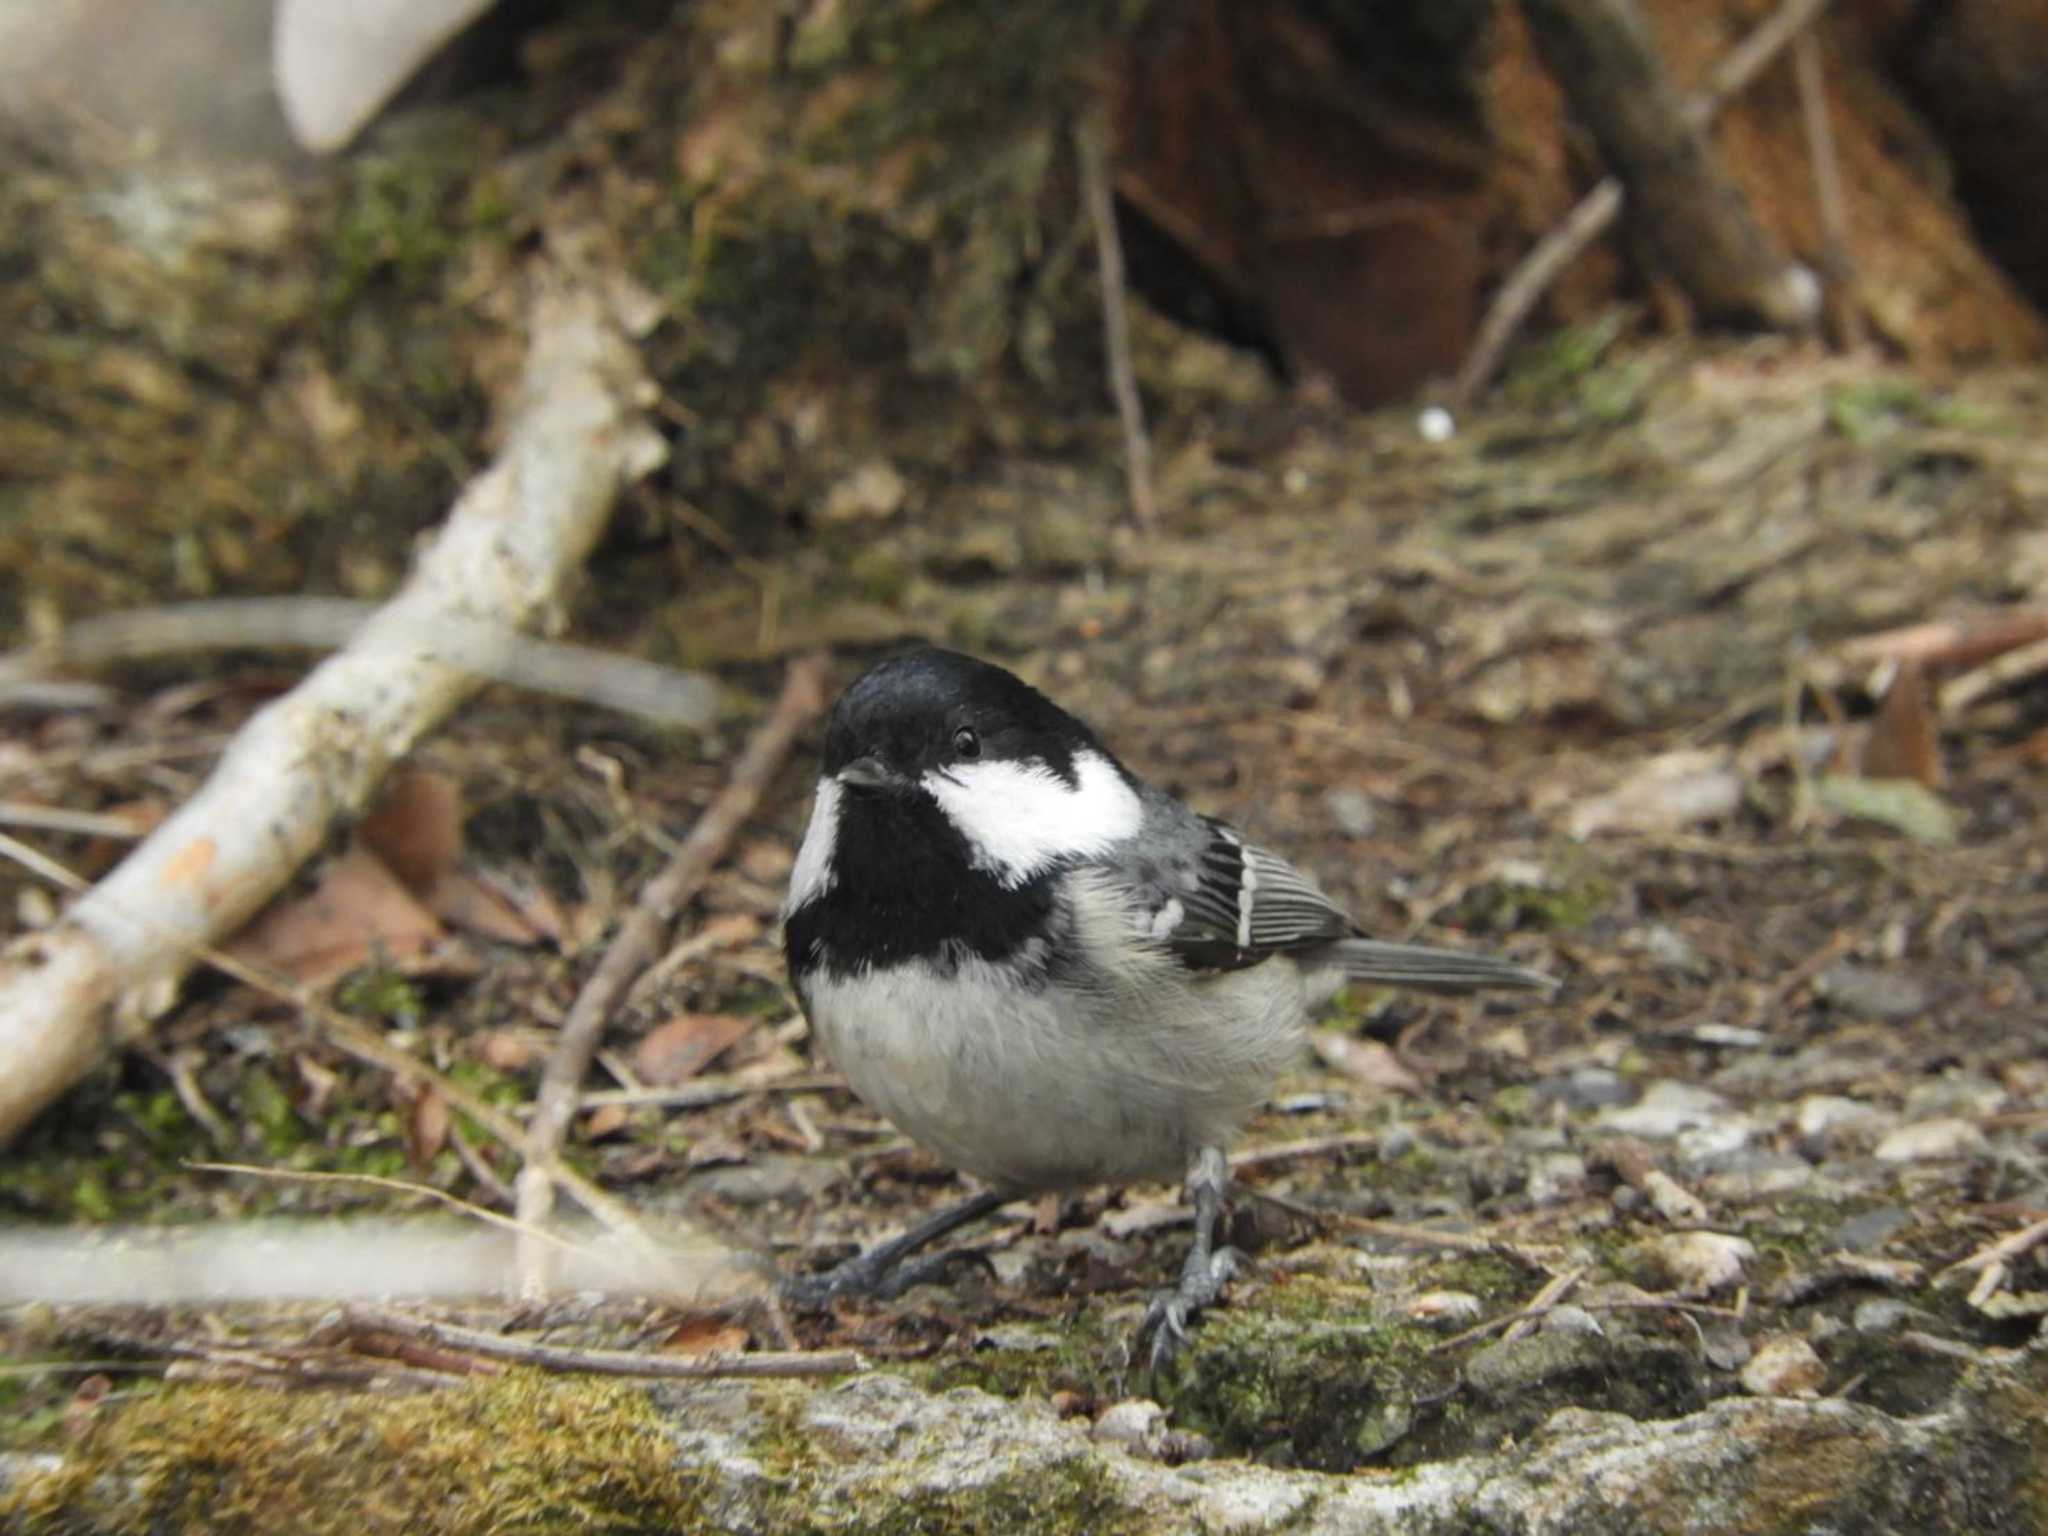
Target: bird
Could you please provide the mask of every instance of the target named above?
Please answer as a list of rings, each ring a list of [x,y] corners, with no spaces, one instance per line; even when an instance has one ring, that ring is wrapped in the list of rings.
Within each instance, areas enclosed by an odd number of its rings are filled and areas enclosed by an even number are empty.
[[[1189,1322],[1221,1299],[1240,1257],[1215,1239],[1227,1183],[1226,1147],[1302,1049],[1311,1018],[1349,981],[1459,994],[1485,988],[1549,989],[1551,977],[1500,958],[1370,938],[1296,866],[1136,775],[1080,720],[1001,665],[923,645],[880,660],[850,684],[830,711],[809,822],[793,862],[782,921],[788,975],[814,1037],[860,1099],[944,1163],[982,1183],[983,1190],[831,1270],[784,1281],[784,1300],[816,1309],[845,1294],[896,1294],[952,1256],[907,1260],[942,1237],[1022,1196],[1086,1186],[1183,1178],[1196,1232],[1177,1282],[1152,1298],[1136,1336],[1157,1369],[1186,1341]]]

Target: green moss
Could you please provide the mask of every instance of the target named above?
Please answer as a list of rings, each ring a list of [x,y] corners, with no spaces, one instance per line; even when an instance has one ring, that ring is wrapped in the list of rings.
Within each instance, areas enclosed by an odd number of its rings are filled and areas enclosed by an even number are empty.
[[[1428,1380],[1422,1366],[1433,1337],[1425,1331],[1361,1308],[1358,1290],[1301,1276],[1209,1316],[1157,1391],[1181,1423],[1210,1436],[1226,1454],[1250,1455],[1322,1470],[1348,1471],[1379,1457],[1404,1438],[1413,1419],[1417,1389]]]
[[[130,1401],[102,1414],[92,1438],[72,1448],[63,1472],[23,1484],[0,1500],[0,1529],[44,1536],[81,1530],[226,1535],[290,1530],[309,1536],[370,1536],[382,1532],[602,1533],[702,1529],[704,1476],[678,1467],[668,1435],[641,1388],[515,1372],[469,1385],[408,1396],[283,1393],[255,1387],[186,1386]]]
[[[1127,1508],[1104,1470],[1094,1462],[1078,1458],[1024,1474],[1005,1475],[973,1488],[943,1493],[922,1490],[894,1502],[886,1512],[871,1517],[855,1511],[850,1521],[840,1509],[821,1512],[809,1523],[780,1524],[774,1528],[791,1532],[831,1532],[835,1536],[1013,1536],[1111,1536],[1144,1528],[1138,1516]]]

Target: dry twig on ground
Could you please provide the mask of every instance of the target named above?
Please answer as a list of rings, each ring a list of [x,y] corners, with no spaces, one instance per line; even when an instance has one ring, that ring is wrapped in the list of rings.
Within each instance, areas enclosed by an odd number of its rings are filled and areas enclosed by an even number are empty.
[[[792,1378],[843,1375],[866,1370],[866,1362],[854,1351],[684,1355],[578,1348],[537,1343],[375,1308],[352,1306],[343,1310],[337,1324],[325,1324],[315,1335],[324,1342],[343,1336],[359,1343],[377,1343],[382,1336],[412,1344],[547,1370],[672,1379],[736,1378]]]
[[[781,695],[734,767],[727,785],[702,815],[666,868],[645,889],[605,956],[578,995],[542,1077],[524,1147],[529,1166],[517,1182],[517,1218],[523,1233],[537,1232],[546,1221],[552,1201],[554,1168],[600,1034],[635,978],[658,957],[677,912],[693,899],[788,755],[799,730],[823,708],[827,658],[815,653],[790,664]],[[521,1241],[521,1286],[530,1293],[545,1287],[545,1251]]]

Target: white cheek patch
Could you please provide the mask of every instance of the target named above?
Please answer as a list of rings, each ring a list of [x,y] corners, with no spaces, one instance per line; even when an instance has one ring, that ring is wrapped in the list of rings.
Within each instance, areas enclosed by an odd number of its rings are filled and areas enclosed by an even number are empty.
[[[828,892],[836,880],[833,863],[843,789],[835,779],[821,778],[817,785],[811,819],[792,868],[789,892],[784,908],[785,917]]]
[[[922,785],[967,840],[977,867],[994,873],[1005,885],[1018,886],[1064,860],[1099,856],[1137,832],[1143,815],[1138,795],[1109,761],[1093,751],[1082,751],[1073,759],[1077,783],[1071,786],[1040,762],[990,761],[959,765],[943,773],[935,770],[923,776]]]

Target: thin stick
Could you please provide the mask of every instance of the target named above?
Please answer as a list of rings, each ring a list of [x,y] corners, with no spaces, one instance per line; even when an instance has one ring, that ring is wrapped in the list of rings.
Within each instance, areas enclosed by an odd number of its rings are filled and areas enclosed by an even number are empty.
[[[714,1354],[693,1357],[564,1347],[512,1339],[505,1336],[365,1306],[344,1308],[342,1325],[357,1340],[381,1334],[416,1343],[549,1370],[655,1378],[798,1378],[853,1374],[868,1369],[858,1352],[765,1352],[748,1355]]]
[[[1821,266],[1829,282],[1832,312],[1837,322],[1841,347],[1858,352],[1865,341],[1861,315],[1854,298],[1854,264],[1849,240],[1846,201],[1838,153],[1830,123],[1818,40],[1810,29],[1800,32],[1793,45],[1793,57],[1809,154],[1813,164],[1822,241]]]
[[[799,730],[823,708],[827,657],[815,652],[790,664],[780,697],[749,742],[723,790],[707,808],[666,867],[644,890],[605,956],[578,995],[542,1077],[524,1142],[527,1165],[517,1180],[516,1217],[523,1232],[543,1228],[551,1207],[554,1183],[549,1171],[560,1163],[560,1149],[580,1101],[581,1084],[603,1030],[634,978],[659,956],[677,912],[694,898],[791,750]],[[530,1295],[544,1288],[546,1272],[542,1254],[522,1238],[519,1263],[522,1288]]]
[[[1465,411],[1495,371],[1507,346],[1556,277],[1614,222],[1626,198],[1618,178],[1604,177],[1529,254],[1496,294],[1450,390],[1447,403],[1454,414]],[[1714,68],[1689,110],[1704,124],[1734,95],[1743,89],[1825,8],[1828,0],[1789,0]]]
[[[1590,1266],[1582,1265],[1555,1275],[1542,1286],[1527,1306],[1530,1311],[1541,1309],[1546,1312],[1562,1302]],[[1533,1329],[1536,1320],[1531,1317],[1525,1316],[1512,1322],[1503,1336],[1509,1340],[1522,1336]]]
[[[1128,489],[1133,519],[1141,530],[1151,529],[1156,517],[1156,502],[1152,481],[1150,443],[1134,372],[1125,299],[1126,275],[1106,161],[1103,124],[1097,115],[1076,124],[1074,134],[1084,194],[1095,236],[1110,385],[1123,433]]]

